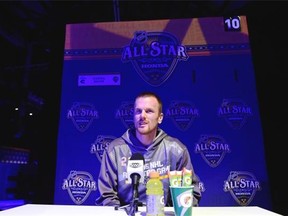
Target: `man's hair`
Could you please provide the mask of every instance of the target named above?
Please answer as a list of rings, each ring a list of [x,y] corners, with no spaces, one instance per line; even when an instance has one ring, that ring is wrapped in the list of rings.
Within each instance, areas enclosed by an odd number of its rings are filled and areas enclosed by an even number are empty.
[[[152,97],[156,98],[157,102],[158,100],[159,106],[159,113],[162,113],[162,109],[163,105],[161,98],[155,93],[154,92],[150,92],[146,91],[147,92],[143,92],[139,94],[136,96],[135,100],[136,102],[136,99],[143,97]]]

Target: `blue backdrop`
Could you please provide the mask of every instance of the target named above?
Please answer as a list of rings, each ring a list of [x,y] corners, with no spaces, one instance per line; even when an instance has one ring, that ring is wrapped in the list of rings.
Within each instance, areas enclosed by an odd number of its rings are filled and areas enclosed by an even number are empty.
[[[160,127],[173,136],[177,137],[188,147],[195,170],[200,177],[202,194],[201,206],[240,206],[256,205],[264,208],[271,209],[261,124],[256,93],[253,63],[250,49],[248,28],[245,15],[238,17],[217,17],[161,20],[68,24],[66,30],[60,120],[58,140],[56,177],[55,182],[55,204],[94,205],[98,196],[97,181],[103,151],[115,137],[121,136],[127,128],[131,126],[133,118],[132,114],[134,98],[139,92],[150,90],[159,94],[164,102],[164,120]]]

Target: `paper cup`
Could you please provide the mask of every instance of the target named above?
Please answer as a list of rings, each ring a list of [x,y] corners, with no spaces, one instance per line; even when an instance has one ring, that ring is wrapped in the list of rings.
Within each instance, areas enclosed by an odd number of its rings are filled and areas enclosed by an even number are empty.
[[[174,209],[175,215],[176,216],[192,216],[193,196],[193,187],[195,186],[170,186],[171,195]]]

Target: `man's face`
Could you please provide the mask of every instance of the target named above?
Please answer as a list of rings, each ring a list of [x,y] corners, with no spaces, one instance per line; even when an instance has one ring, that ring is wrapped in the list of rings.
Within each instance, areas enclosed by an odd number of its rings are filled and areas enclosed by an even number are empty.
[[[134,107],[134,124],[137,132],[143,135],[146,134],[155,133],[157,130],[158,124],[162,122],[163,117],[163,113],[159,113],[159,104],[156,98],[152,97],[141,97],[136,99]]]

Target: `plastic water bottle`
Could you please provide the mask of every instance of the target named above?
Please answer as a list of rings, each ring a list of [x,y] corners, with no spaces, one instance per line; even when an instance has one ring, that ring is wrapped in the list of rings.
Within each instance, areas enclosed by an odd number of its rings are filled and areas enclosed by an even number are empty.
[[[155,171],[151,171],[149,174],[150,179],[148,181],[146,185],[146,216],[164,216],[164,196],[163,185],[159,177],[160,177],[159,173]]]

